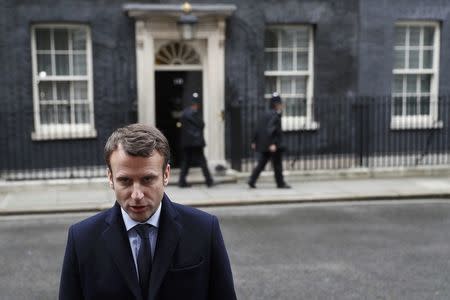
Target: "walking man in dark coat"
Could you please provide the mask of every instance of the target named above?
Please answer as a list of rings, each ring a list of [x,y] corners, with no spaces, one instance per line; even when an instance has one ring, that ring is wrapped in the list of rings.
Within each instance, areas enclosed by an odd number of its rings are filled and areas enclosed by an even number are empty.
[[[205,125],[199,113],[200,105],[200,100],[197,93],[194,93],[191,101],[191,105],[184,109],[181,118],[181,140],[183,151],[183,159],[181,165],[180,175],[178,185],[180,187],[187,187],[191,186],[187,183],[186,179],[189,169],[195,162],[199,163],[206,181],[207,186],[210,187],[214,185],[214,182],[208,168],[206,159],[203,152],[203,149],[206,145],[203,132]]]
[[[270,108],[259,122],[258,126],[253,138],[251,146],[258,153],[258,162],[251,175],[248,181],[249,188],[256,188],[255,184],[260,174],[264,169],[269,159],[271,159],[276,183],[278,188],[290,188],[284,180],[282,172],[282,150],[283,152],[282,136],[281,117],[283,106],[281,98],[277,93],[273,93],[270,103]]]

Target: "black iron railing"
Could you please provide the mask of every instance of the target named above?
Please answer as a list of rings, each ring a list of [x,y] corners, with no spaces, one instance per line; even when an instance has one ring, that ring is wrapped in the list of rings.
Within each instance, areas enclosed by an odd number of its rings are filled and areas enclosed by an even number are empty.
[[[71,113],[70,109],[59,111],[55,108],[55,116],[46,118],[41,115],[37,116],[31,109],[19,109],[15,107],[6,107],[0,108],[0,179],[7,180],[49,179],[70,178],[88,178],[105,176],[106,169],[103,157],[103,148],[107,138],[115,128],[136,121],[135,112],[112,105],[109,109],[105,109],[100,113],[96,114],[91,123],[85,122],[92,116],[90,111],[77,111],[78,117],[85,123],[67,123],[72,119],[64,115]],[[36,122],[37,117],[42,123]]]
[[[355,97],[349,98],[323,97],[314,99],[310,106],[301,105],[293,106],[288,104],[283,115],[284,134],[283,139],[285,148],[284,159],[284,169],[292,170],[341,169],[350,168],[407,167],[423,165],[450,164],[450,133],[448,125],[450,113],[450,97],[440,97],[435,101],[417,99],[404,103],[403,108],[394,107],[391,97]],[[255,155],[250,146],[251,138],[258,120],[266,108],[265,103],[244,103],[229,108],[234,115],[241,118],[235,124],[241,124],[240,130],[234,129],[233,137],[241,151],[232,150],[231,157],[232,165],[239,166],[241,171],[250,171],[255,165]]]
[[[354,97],[348,98],[326,97],[316,98],[309,104],[288,104],[283,121],[285,127],[284,138],[285,151],[283,164],[285,170],[328,170],[352,168],[406,167],[450,164],[450,131],[448,126],[450,114],[450,97],[440,97],[435,101],[424,100],[406,101],[402,108],[394,107],[391,97]],[[77,119],[64,118],[59,115],[57,119],[43,118],[48,124],[36,125],[36,116],[32,110],[15,107],[0,107],[0,179],[14,180],[61,178],[87,178],[105,176],[105,165],[103,159],[103,147],[108,136],[116,128],[136,121],[136,111],[129,108],[111,105],[107,110],[95,111],[94,123],[74,124],[70,125],[64,122]],[[227,110],[228,146],[230,150],[228,158],[231,166],[236,170],[249,171],[255,166],[255,154],[250,148],[251,138],[258,120],[266,108],[265,102],[252,103],[242,100],[230,102]],[[79,120],[89,120],[91,111],[85,113]],[[61,123],[55,126],[49,121],[56,121]]]

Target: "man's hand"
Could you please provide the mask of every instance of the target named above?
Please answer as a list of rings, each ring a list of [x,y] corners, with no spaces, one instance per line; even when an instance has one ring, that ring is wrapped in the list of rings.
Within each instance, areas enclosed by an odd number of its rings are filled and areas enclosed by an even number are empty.
[[[269,151],[272,152],[272,153],[277,151],[277,146],[275,144],[271,144],[269,147]]]
[[[255,143],[251,143],[251,149],[254,150],[256,149],[256,144]]]

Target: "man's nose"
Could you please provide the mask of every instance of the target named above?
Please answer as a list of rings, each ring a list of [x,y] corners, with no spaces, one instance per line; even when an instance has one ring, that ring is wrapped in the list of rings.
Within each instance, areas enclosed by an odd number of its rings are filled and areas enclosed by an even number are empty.
[[[142,189],[139,183],[137,183],[133,185],[133,189],[131,197],[134,199],[139,199],[139,200],[143,198],[144,194],[143,195]]]

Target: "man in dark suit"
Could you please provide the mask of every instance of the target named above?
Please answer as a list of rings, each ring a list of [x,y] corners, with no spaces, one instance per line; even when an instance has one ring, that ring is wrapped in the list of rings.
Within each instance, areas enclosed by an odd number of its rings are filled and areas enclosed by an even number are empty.
[[[203,130],[205,125],[199,113],[200,105],[200,100],[197,93],[194,93],[191,101],[191,105],[184,109],[181,118],[181,142],[183,150],[183,159],[181,165],[178,185],[182,188],[191,186],[187,183],[186,178],[190,167],[196,162],[200,165],[208,187],[214,186],[214,182],[209,171],[206,159],[204,155],[203,150],[206,144],[204,139]]]
[[[282,169],[282,153],[284,149],[282,142],[282,134],[281,117],[283,108],[283,104],[281,98],[277,93],[273,93],[270,103],[270,108],[259,121],[260,121],[253,137],[251,146],[258,153],[258,162],[251,175],[248,181],[249,188],[256,188],[256,182],[260,174],[264,169],[269,159],[271,159],[276,182],[278,188],[290,188],[284,180]]]
[[[217,218],[204,212],[171,202],[164,190],[168,183],[170,172],[169,158],[170,154],[168,142],[162,133],[154,127],[138,124],[133,124],[116,130],[109,138],[105,147],[105,154],[109,183],[116,196],[116,202],[113,207],[70,227],[60,282],[59,299],[140,299],[144,300],[185,299],[221,299],[225,300],[236,299],[229,260],[219,226]]]

